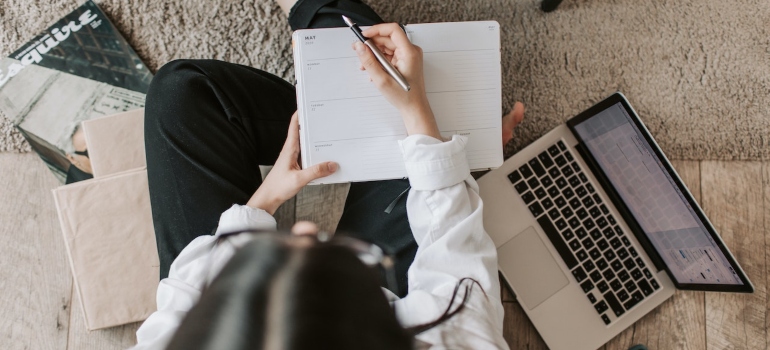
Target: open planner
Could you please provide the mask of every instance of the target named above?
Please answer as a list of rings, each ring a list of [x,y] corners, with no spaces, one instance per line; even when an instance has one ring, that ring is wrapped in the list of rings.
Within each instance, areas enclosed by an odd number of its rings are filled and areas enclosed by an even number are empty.
[[[300,139],[303,168],[327,161],[336,161],[340,166],[335,174],[312,182],[316,184],[380,180],[406,177],[406,172],[398,141],[408,137],[399,111],[389,103],[369,80],[368,73],[359,69],[360,62],[351,45],[357,39],[349,27],[338,28],[299,30],[293,33],[293,44],[300,128]],[[470,167],[474,170],[495,168],[503,164],[501,119],[502,113],[501,88],[500,25],[494,21],[435,23],[407,25],[405,29],[412,43],[421,47],[424,53],[424,70],[427,96],[443,137],[450,138],[457,134],[469,137],[466,149]]]

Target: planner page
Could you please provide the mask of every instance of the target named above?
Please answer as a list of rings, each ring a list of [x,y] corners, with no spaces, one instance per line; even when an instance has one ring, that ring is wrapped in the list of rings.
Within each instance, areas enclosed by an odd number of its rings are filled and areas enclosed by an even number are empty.
[[[313,183],[332,183],[391,179],[405,177],[406,173],[398,141],[408,137],[400,114],[385,99],[370,81],[367,72],[360,70],[360,62],[351,46],[357,39],[349,27],[295,31],[293,36],[303,168],[326,161],[335,161],[340,165],[336,173]],[[499,23],[493,21],[478,22],[437,23],[406,25],[406,31],[411,41],[423,49],[426,93],[442,135],[447,139],[456,134],[468,137],[467,156],[472,169],[496,168],[502,164],[501,129],[502,108]]]

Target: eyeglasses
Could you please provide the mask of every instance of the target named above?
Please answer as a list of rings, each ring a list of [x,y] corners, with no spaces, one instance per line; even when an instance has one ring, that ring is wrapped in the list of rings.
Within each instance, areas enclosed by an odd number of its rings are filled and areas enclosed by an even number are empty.
[[[314,235],[296,235],[284,232],[276,231],[254,230],[242,230],[220,234],[220,239],[230,236],[246,234],[257,236],[268,236],[286,241],[314,237],[316,241],[326,245],[339,246],[348,249],[353,252],[364,265],[370,268],[376,268],[380,267],[384,270],[387,288],[394,293],[397,293],[397,285],[394,267],[394,258],[386,253],[377,245],[349,236],[341,235],[337,235],[325,231],[321,231]]]

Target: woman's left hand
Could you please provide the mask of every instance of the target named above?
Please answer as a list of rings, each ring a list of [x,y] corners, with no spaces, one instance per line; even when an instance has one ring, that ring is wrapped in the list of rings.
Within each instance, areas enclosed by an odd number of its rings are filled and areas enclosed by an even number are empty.
[[[306,169],[302,169],[299,163],[300,149],[298,115],[296,111],[292,117],[286,141],[273,168],[246,205],[254,208],[263,209],[273,216],[278,207],[298,193],[308,183],[316,179],[331,175],[337,170],[338,164],[334,162],[326,162],[315,165]]]

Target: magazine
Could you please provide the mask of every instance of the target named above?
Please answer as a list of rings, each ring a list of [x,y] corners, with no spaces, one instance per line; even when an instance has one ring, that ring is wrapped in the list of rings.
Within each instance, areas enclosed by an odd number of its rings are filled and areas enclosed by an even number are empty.
[[[88,148],[80,125],[82,121],[145,107],[145,97],[153,75],[107,17],[95,3],[89,0],[72,12],[62,18],[6,58],[0,59],[0,112],[8,117],[58,179],[63,183],[72,183],[93,177],[88,154]]]

